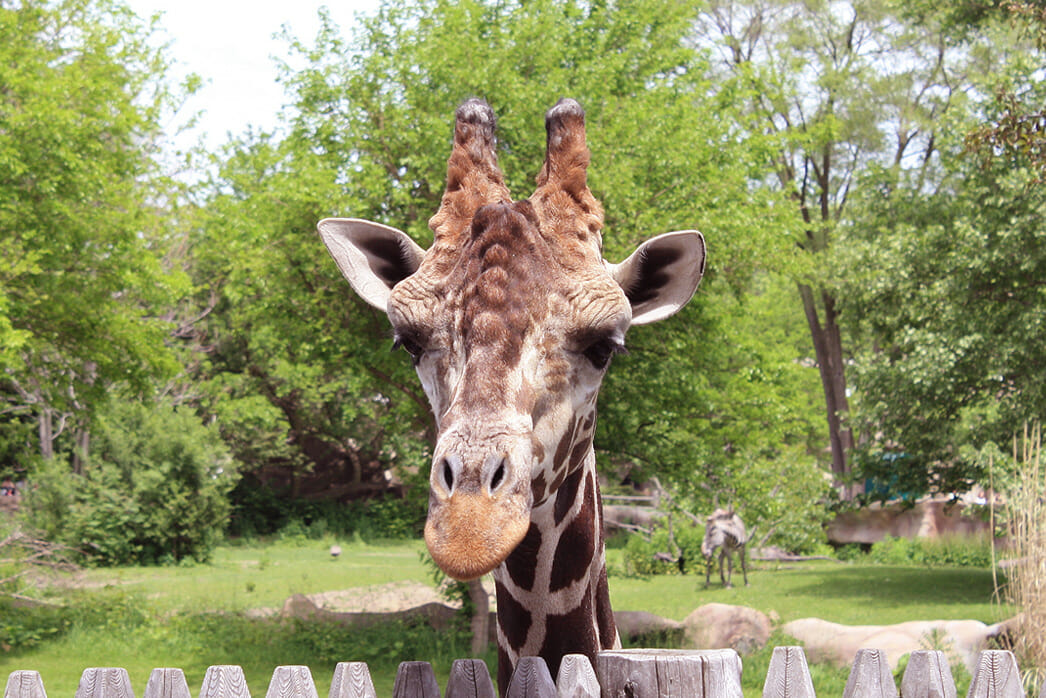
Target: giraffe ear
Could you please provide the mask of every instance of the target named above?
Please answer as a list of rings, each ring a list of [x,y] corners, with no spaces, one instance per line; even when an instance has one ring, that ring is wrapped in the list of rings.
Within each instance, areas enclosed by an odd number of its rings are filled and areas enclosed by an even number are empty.
[[[359,296],[369,304],[386,312],[392,286],[417,271],[426,252],[403,232],[381,224],[358,219],[328,218],[319,222],[318,231],[329,252],[344,276]]]
[[[641,244],[632,255],[619,265],[608,265],[610,273],[625,293],[632,307],[632,325],[652,323],[670,316],[682,308],[693,296],[704,272],[705,264],[705,245],[703,236],[698,231],[680,231],[660,235]]]

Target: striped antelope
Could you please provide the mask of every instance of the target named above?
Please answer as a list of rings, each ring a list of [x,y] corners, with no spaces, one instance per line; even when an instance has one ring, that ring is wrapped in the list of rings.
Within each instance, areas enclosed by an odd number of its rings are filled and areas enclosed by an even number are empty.
[[[732,555],[736,550],[739,554],[745,585],[748,586],[746,563],[746,545],[749,539],[743,521],[733,510],[717,509],[707,518],[705,535],[701,547],[702,553],[706,560],[706,589],[710,584],[710,578],[716,550],[719,551],[720,576],[724,587],[732,587],[731,579],[733,566]],[[724,575],[724,561],[727,570]]]

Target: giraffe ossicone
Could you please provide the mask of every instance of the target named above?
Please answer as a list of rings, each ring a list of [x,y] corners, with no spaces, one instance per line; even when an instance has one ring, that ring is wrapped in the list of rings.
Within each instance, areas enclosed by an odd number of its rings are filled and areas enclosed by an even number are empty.
[[[696,231],[672,232],[645,241],[622,264],[611,264],[602,259],[603,210],[586,185],[589,160],[583,109],[573,100],[563,99],[546,113],[547,148],[535,191],[528,199],[513,201],[497,164],[494,114],[487,104],[474,98],[458,107],[443,197],[429,224],[435,234],[432,246],[425,251],[400,230],[358,219],[325,219],[318,224],[320,235],[345,277],[362,299],[388,314],[397,344],[409,353],[433,409],[438,432],[430,472],[430,503],[424,538],[435,561],[448,575],[465,581],[493,571],[497,596],[500,685],[503,691],[520,656],[544,656],[554,676],[564,654],[594,654],[619,645],[608,595],[602,513],[593,446],[597,394],[613,354],[623,351],[627,328],[667,318],[689,302],[704,272],[704,238]]]

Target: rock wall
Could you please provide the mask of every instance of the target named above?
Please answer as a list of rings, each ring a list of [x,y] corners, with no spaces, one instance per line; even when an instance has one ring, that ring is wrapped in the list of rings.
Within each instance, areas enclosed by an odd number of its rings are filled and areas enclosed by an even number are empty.
[[[902,538],[936,537],[950,535],[987,535],[989,530],[988,522],[975,515],[968,515],[969,507],[962,501],[952,502],[948,496],[920,499],[912,505],[902,503],[872,504],[858,510],[840,513],[827,527],[828,540],[835,544],[858,543],[870,544],[883,540],[886,536]]]

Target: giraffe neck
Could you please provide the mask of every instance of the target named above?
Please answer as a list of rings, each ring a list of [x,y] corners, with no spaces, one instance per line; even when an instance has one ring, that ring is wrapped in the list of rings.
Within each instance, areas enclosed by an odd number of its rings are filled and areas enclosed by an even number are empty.
[[[585,653],[594,662],[597,651],[618,646],[619,642],[609,600],[606,571],[601,498],[596,473],[594,452],[589,440],[588,453],[580,465],[569,473],[553,496],[532,511],[530,528],[525,538],[505,562],[494,571],[497,601],[499,660],[499,686],[504,694],[519,657],[542,656],[554,678],[557,674],[562,657],[570,653]]]

